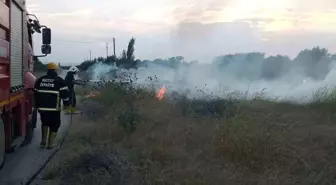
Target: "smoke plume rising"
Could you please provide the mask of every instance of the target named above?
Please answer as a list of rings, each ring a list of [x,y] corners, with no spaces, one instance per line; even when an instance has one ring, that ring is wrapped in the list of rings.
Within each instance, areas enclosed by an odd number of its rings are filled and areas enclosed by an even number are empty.
[[[105,77],[109,79],[131,79],[135,85],[148,86],[152,84],[156,84],[157,89],[165,85],[168,93],[175,91],[185,94],[190,98],[195,98],[216,97],[227,98],[231,97],[248,99],[253,98],[259,95],[265,98],[281,101],[281,100],[301,102],[306,102],[312,100],[313,93],[324,87],[333,87],[336,83],[334,79],[336,78],[336,67],[335,62],[331,61],[324,63],[323,67],[313,64],[309,65],[306,61],[302,61],[298,60],[294,61],[291,60],[283,62],[281,66],[271,61],[260,60],[246,61],[243,54],[232,57],[230,62],[226,63],[216,63],[216,59],[212,64],[188,63],[182,64],[174,68],[150,62],[136,69],[126,70],[99,63],[92,66],[89,70],[92,74],[91,78],[96,79],[99,77]],[[272,71],[271,78],[265,78],[270,75]]]

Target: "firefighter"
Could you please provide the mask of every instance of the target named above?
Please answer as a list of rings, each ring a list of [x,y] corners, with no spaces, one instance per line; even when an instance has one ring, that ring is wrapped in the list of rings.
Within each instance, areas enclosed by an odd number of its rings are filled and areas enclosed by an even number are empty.
[[[48,68],[47,74],[37,79],[35,83],[35,104],[38,111],[39,111],[42,125],[42,140],[39,147],[44,148],[48,140],[48,144],[47,148],[51,149],[55,147],[54,141],[56,137],[59,128],[61,124],[61,99],[63,100],[63,104],[65,108],[69,106],[69,91],[65,80],[58,76],[57,71],[58,66],[52,62],[47,65],[47,70]]]
[[[67,73],[65,80],[68,86],[69,92],[70,104],[71,108],[70,109],[71,113],[76,113],[76,96],[74,88],[75,83],[76,84],[80,85],[80,83],[76,83],[78,82],[75,80],[75,76],[78,71],[79,71],[77,67],[73,66],[72,66]]]

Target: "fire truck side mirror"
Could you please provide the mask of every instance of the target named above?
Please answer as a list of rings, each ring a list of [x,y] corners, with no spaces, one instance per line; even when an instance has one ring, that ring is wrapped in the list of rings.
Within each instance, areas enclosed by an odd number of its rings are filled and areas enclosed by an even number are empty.
[[[51,53],[51,46],[46,44],[43,44],[41,47],[41,52],[46,55]]]
[[[50,45],[51,43],[51,29],[49,28],[43,28],[42,31],[42,41],[43,45]]]

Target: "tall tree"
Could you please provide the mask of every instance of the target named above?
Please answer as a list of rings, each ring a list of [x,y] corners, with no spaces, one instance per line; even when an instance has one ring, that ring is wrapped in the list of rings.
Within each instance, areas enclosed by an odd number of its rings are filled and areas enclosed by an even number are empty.
[[[132,37],[128,44],[128,46],[126,56],[127,60],[134,61],[135,59],[134,53],[135,49],[134,47],[135,45],[135,38]]]

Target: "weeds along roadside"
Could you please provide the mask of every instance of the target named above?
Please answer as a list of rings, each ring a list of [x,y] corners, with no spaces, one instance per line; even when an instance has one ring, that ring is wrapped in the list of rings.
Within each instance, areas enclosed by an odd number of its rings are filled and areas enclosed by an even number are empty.
[[[245,101],[223,100],[188,100],[183,96],[176,94],[172,97],[165,97],[171,101],[158,101],[155,97],[155,92],[149,92],[142,89],[134,89],[127,84],[112,84],[102,89],[101,94],[82,104],[86,116],[78,119],[79,124],[75,124],[72,129],[70,135],[59,154],[49,166],[44,178],[50,181],[58,181],[63,183],[82,184],[104,184],[111,182],[118,184],[245,184],[335,184],[335,161],[336,131],[332,118],[333,110],[327,109],[332,103],[332,98],[326,99],[307,105],[295,105],[288,103],[278,103],[260,100]],[[330,110],[327,116],[321,108]]]

